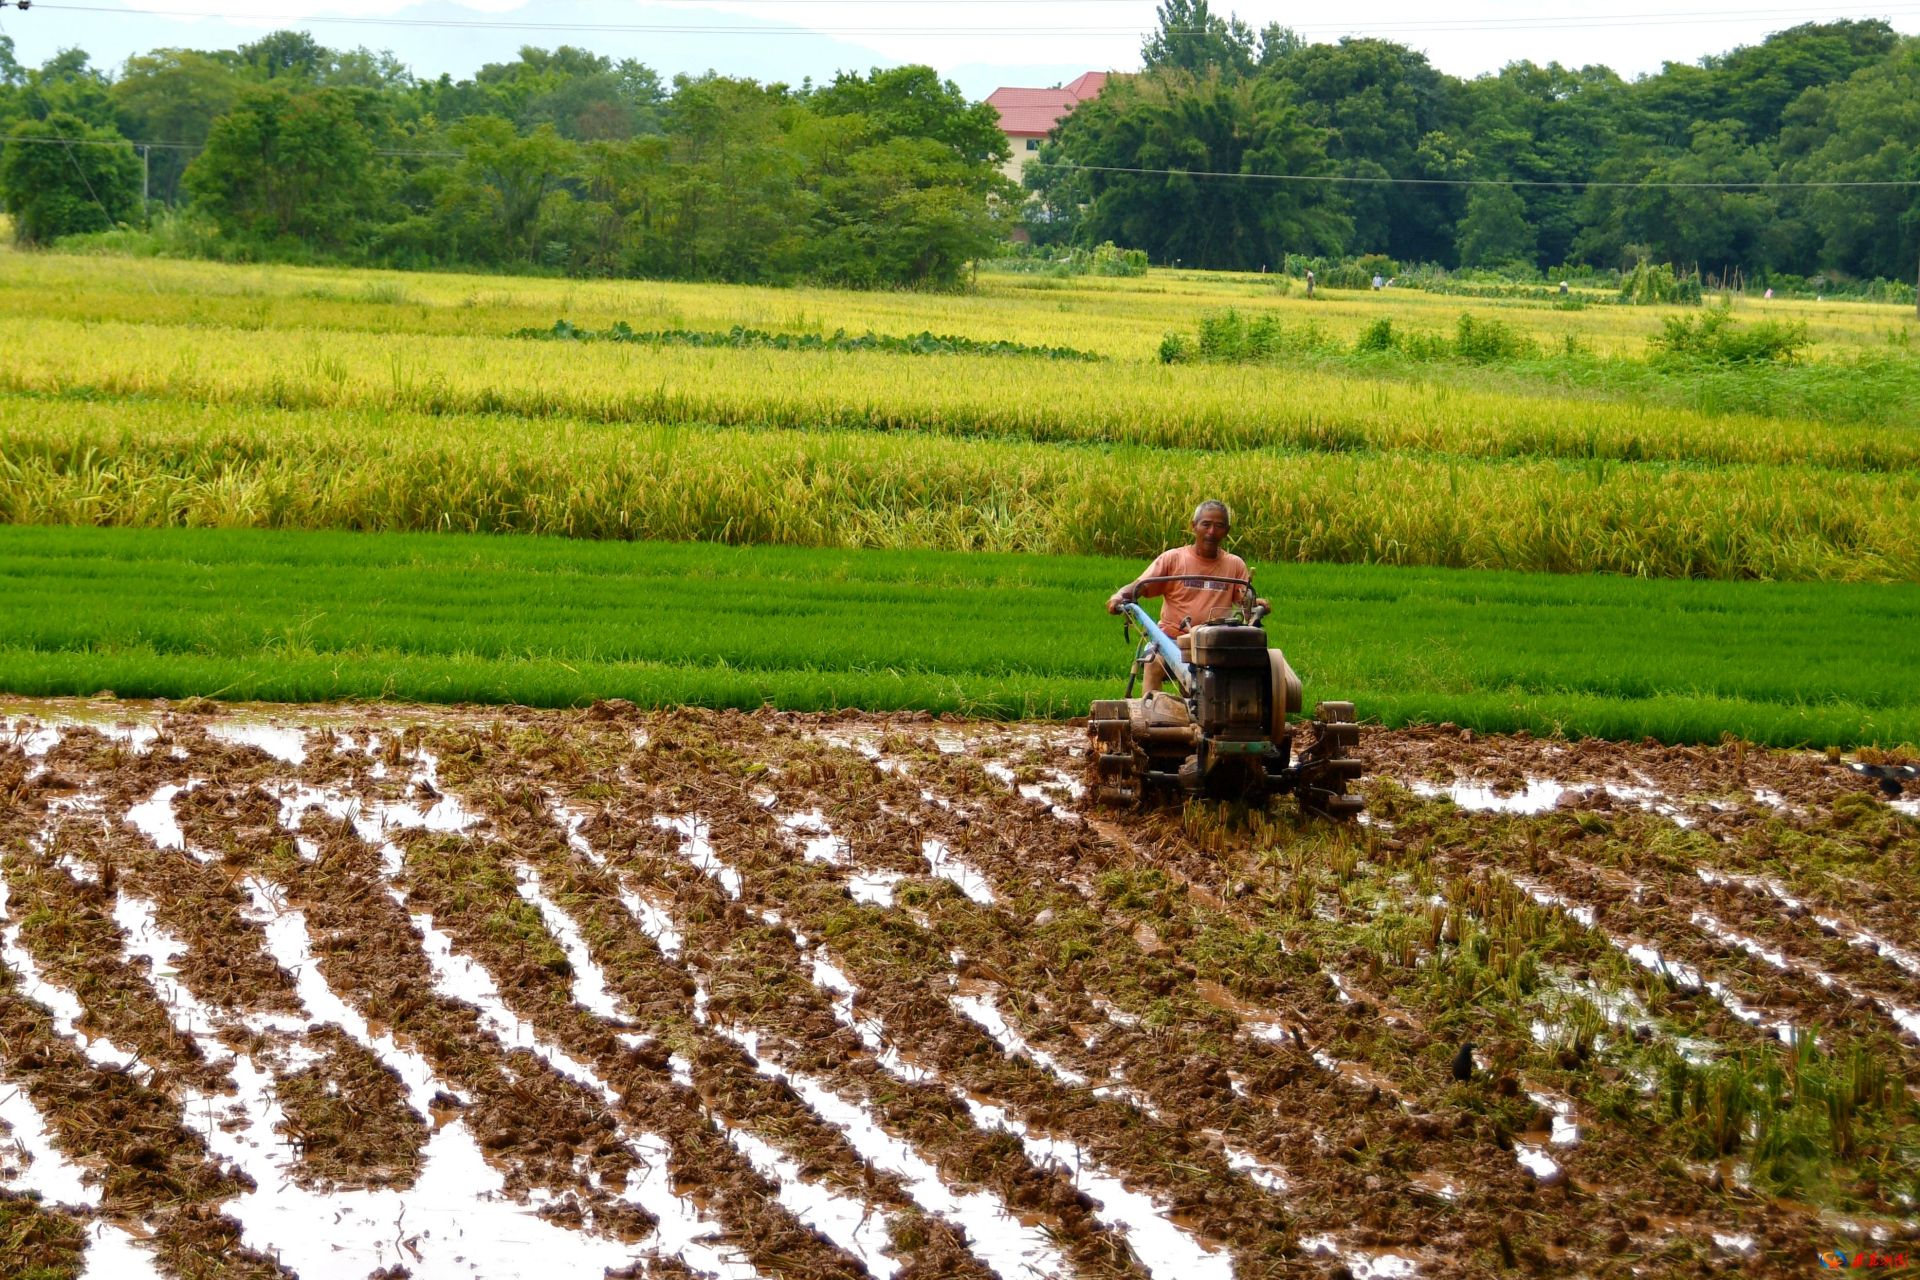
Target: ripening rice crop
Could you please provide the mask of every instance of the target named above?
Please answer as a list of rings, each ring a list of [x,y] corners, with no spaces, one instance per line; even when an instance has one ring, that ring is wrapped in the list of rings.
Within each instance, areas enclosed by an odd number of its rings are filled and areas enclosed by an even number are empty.
[[[1487,461],[1428,455],[1256,450],[1225,452],[946,441],[921,433],[734,429],[384,410],[316,411],[9,397],[0,437],[0,518],[9,522],[542,533],[591,538],[716,540],[736,543],[1142,555],[1159,551],[1200,498],[1219,495],[1239,510],[1235,547],[1255,560],[1363,562],[1678,577],[1903,580],[1920,576],[1920,543],[1910,536],[1920,510],[1920,472],[1858,473],[1790,465],[1696,466],[1539,458]]]
[[[1600,304],[1570,311],[1534,302],[1471,299],[1394,289],[1382,294],[1325,290],[1313,302],[1262,274],[1155,270],[1143,279],[1025,279],[983,272],[970,293],[951,295],[641,281],[596,281],[143,260],[131,288],[125,261],[54,254],[7,255],[0,277],[0,314],[149,324],[491,336],[564,318],[593,329],[624,320],[638,329],[751,327],[787,332],[955,333],[978,339],[1085,348],[1119,359],[1151,359],[1167,330],[1190,331],[1201,315],[1227,307],[1271,309],[1293,326],[1310,320],[1346,344],[1385,315],[1404,328],[1448,328],[1462,311],[1503,318],[1543,347],[1558,348],[1568,339],[1601,354],[1640,354],[1670,308],[1610,305],[1613,294],[1574,293]],[[1742,317],[1783,316],[1803,320],[1822,354],[1844,356],[1913,341],[1918,329],[1910,308],[1847,302],[1807,303],[1740,299],[1735,308]]]
[[[517,417],[847,429],[1068,443],[1111,443],[1194,449],[1281,447],[1332,453],[1416,452],[1473,458],[1598,458],[1699,463],[1808,463],[1844,471],[1920,468],[1920,435],[1876,426],[1692,411],[1526,389],[1493,390],[1436,379],[1409,381],[1286,367],[1167,367],[1154,361],[1095,363],[851,353],[707,349],[271,329],[256,331],[16,320],[0,320],[0,340],[10,356],[0,371],[0,390],[73,398],[132,397],[240,407],[404,410],[432,414],[492,413]]]
[[[1859,378],[1857,420],[1839,424],[1805,408],[1843,403],[1849,359],[1906,331],[1890,311],[1811,312],[1818,360],[1779,371],[1653,372],[1646,362],[1616,362],[1591,385],[1506,368],[1426,363],[1398,368],[1354,364],[1162,365],[1144,326],[1187,328],[1204,309],[1260,287],[1273,307],[1304,307],[1253,278],[1173,278],[1079,286],[1070,303],[997,283],[964,298],[504,280],[479,295],[477,278],[155,265],[145,291],[125,287],[110,261],[35,258],[0,288],[17,309],[0,323],[0,516],[11,521],[532,532],[596,538],[689,538],[802,545],[1143,554],[1161,549],[1180,512],[1205,495],[1234,503],[1240,550],[1265,560],[1365,562],[1683,577],[1902,580],[1920,577],[1920,439],[1877,394],[1900,382]],[[898,351],[776,350],[547,341],[510,336],[550,305],[581,327],[700,332],[955,334],[970,342],[1099,351],[1100,362]],[[1541,346],[1586,314],[1507,307],[1499,324]],[[1375,316],[1495,305],[1399,295],[1372,298]],[[1706,412],[1666,402],[1676,396],[1767,412]]]

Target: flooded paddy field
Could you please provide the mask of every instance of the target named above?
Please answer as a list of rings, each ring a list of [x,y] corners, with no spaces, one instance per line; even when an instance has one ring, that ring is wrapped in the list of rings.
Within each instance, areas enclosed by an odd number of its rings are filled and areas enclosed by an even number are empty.
[[[846,714],[265,707],[70,701],[0,705],[0,1243],[34,1276],[1159,1277],[1805,1274],[1829,1248],[1907,1251],[1920,1236],[1920,814],[1816,753],[1478,737],[1449,727],[1368,732],[1367,819],[1345,828],[1211,805],[1128,813],[1086,804],[1075,728]]]

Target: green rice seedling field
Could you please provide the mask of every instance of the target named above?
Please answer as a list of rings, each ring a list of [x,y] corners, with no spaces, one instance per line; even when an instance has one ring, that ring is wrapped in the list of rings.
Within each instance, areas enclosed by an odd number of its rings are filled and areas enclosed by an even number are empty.
[[[617,695],[647,706],[916,709],[998,717],[1079,715],[1093,698],[1119,696],[1131,650],[1101,602],[1139,566],[1119,558],[801,549],[568,539],[61,528],[10,529],[0,539],[0,584],[12,606],[0,623],[0,688],[33,695],[116,694],[292,702],[353,698],[570,706]],[[1920,740],[1920,696],[1907,676],[1920,665],[1920,585],[1756,584],[1307,564],[1263,566],[1256,579],[1276,609],[1270,628],[1316,699],[1345,699],[1389,725],[1452,720],[1490,730],[1711,742],[1728,733],[1771,744],[1856,745]]]

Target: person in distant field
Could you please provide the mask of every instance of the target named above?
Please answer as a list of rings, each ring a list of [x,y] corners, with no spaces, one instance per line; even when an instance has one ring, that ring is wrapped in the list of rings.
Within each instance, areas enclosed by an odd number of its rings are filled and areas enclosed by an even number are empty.
[[[1385,278],[1377,273],[1372,280],[1372,287],[1374,291],[1381,291],[1385,286]]]
[[[1310,299],[1314,298],[1316,278],[1312,270],[1305,271],[1305,287],[1306,297]]]
[[[1135,581],[1115,592],[1107,601],[1108,612],[1118,614],[1124,605],[1142,597],[1161,596],[1163,601],[1159,622],[1161,629],[1178,644],[1183,656],[1191,656],[1191,627],[1226,616],[1250,587],[1243,587],[1233,579],[1251,581],[1251,573],[1243,559],[1220,546],[1230,532],[1230,513],[1225,503],[1211,498],[1197,506],[1191,522],[1193,544],[1167,550],[1157,557]],[[1162,688],[1165,667],[1158,661],[1149,661],[1144,672],[1144,692],[1151,693]],[[1217,574],[1222,581],[1148,582],[1152,578]],[[1256,598],[1255,605],[1267,606],[1266,600]]]
[[[1561,296],[1567,296],[1569,293],[1569,282],[1565,280],[1559,282],[1558,291]]]

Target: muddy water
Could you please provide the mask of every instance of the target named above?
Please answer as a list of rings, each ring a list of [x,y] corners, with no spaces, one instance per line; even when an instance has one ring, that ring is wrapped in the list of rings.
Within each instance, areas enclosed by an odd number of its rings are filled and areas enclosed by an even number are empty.
[[[0,928],[0,959],[17,977],[20,994],[46,1008],[52,1016],[56,1033],[81,1048],[91,1062],[110,1069],[130,1071],[139,1076],[151,1076],[151,1069],[143,1065],[137,1055],[121,1048],[103,1036],[94,1036],[80,1030],[77,1024],[85,1018],[84,1006],[73,992],[45,978],[38,965],[20,942],[21,925],[8,914],[9,891],[4,877],[0,877],[0,919],[8,922]]]
[[[192,1037],[212,1061],[227,1058],[235,1093],[185,1096],[185,1113],[217,1120],[204,1131],[213,1152],[251,1174],[256,1186],[225,1206],[243,1225],[243,1237],[251,1246],[278,1256],[309,1280],[402,1264],[419,1277],[470,1277],[487,1273],[530,1274],[546,1266],[587,1273],[631,1262],[632,1247],[557,1226],[504,1199],[500,1175],[487,1164],[464,1121],[456,1120],[432,1132],[415,1185],[405,1190],[337,1188],[321,1192],[301,1185],[293,1176],[295,1161],[279,1129],[285,1122],[274,1087],[274,1071],[250,1054],[233,1050],[217,1035],[222,1016],[196,999],[174,976],[173,964],[186,948],[157,925],[148,906],[122,896],[115,912],[127,936],[127,956],[145,961],[177,1027]]]
[[[956,1192],[908,1143],[887,1133],[863,1107],[846,1101],[822,1082],[803,1074],[776,1068],[761,1056],[757,1034],[722,1027],[763,1073],[785,1080],[823,1120],[844,1132],[856,1151],[877,1168],[897,1174],[905,1181],[914,1200],[927,1211],[948,1217],[965,1228],[972,1252],[1003,1277],[1067,1275],[1073,1270],[1041,1230],[1018,1221],[999,1197],[985,1191]]]
[[[1147,1097],[1166,1108],[1165,1123],[1189,1125],[1188,1132],[1202,1136],[1204,1159],[1241,1176],[1230,1181],[1218,1173],[1208,1173],[1217,1185],[1237,1185],[1239,1194],[1251,1200],[1255,1187],[1275,1195],[1301,1195],[1311,1249],[1303,1265],[1345,1266],[1354,1275],[1403,1274],[1406,1267],[1448,1276],[1469,1274],[1465,1260],[1484,1257],[1486,1185],[1498,1178],[1499,1186],[1518,1189],[1515,1168],[1534,1161],[1544,1183],[1573,1170],[1582,1188],[1605,1187],[1617,1176],[1622,1182],[1621,1194],[1663,1204],[1658,1179],[1641,1178],[1632,1166],[1590,1168],[1596,1159],[1619,1161],[1619,1121],[1578,1114],[1554,1091],[1567,1085],[1541,1054],[1534,1061],[1546,1061],[1545,1077],[1554,1083],[1533,1099],[1542,1109],[1533,1130],[1520,1135],[1521,1155],[1500,1153],[1498,1169],[1488,1166],[1483,1180],[1461,1156],[1471,1148],[1494,1160],[1493,1148],[1470,1131],[1453,1130],[1451,1096],[1446,1085],[1430,1089],[1417,1070],[1404,1070],[1407,1054],[1396,1058],[1392,1052],[1379,1051],[1387,1069],[1375,1071],[1342,1058],[1377,1059],[1368,1038],[1384,1025],[1394,1028],[1392,1035],[1412,1038],[1421,1023],[1403,1024],[1385,1012],[1378,984],[1370,981],[1353,959],[1322,949],[1328,963],[1344,965],[1343,973],[1326,972],[1334,991],[1314,989],[1318,981],[1310,969],[1287,977],[1293,992],[1271,995],[1275,1009],[1286,1010],[1297,1002],[1306,1015],[1265,1013],[1253,1002],[1232,1002],[1223,989],[1209,990],[1194,981],[1190,970],[1175,979],[1181,984],[1174,994],[1176,1007],[1191,1009],[1195,998],[1232,1013],[1243,1034],[1292,1039],[1296,1026],[1309,1053],[1318,1040],[1320,1069],[1354,1085],[1349,1091],[1328,1084],[1308,1063],[1307,1053],[1260,1053],[1282,1064],[1289,1073],[1256,1071],[1246,1056],[1246,1040],[1234,1040],[1227,1050],[1233,1057],[1232,1092],[1218,1110],[1205,1109],[1167,1082],[1144,1074],[1144,1063],[1174,1062],[1143,1047],[1143,1042],[1165,1038],[1169,1043],[1184,1033],[1159,1021],[1143,1027],[1137,1011],[1148,1004],[1118,968],[1092,968],[1084,977],[1096,987],[1124,993],[1128,1009],[1092,997],[1090,1013],[1075,995],[1082,974],[1046,975],[1044,981],[1022,967],[1021,982],[1033,982],[1034,993],[1050,1021],[1059,1009],[1072,1019],[1078,1041],[1052,1038],[1052,1026],[1036,1022],[1028,1027],[1021,1012],[1028,996],[1018,985],[977,986],[953,991],[959,1003],[946,1004],[947,988],[937,988],[932,1015],[950,1041],[956,1034],[977,1039],[988,1055],[997,1052],[1030,1062],[1064,1091],[1083,1091],[1076,1095],[1082,1103],[1089,1094],[1127,1103],[1152,1116]],[[888,760],[878,746],[863,744],[875,766],[874,784],[887,786],[891,806],[885,818],[858,809],[857,791],[852,802],[843,794],[833,795],[833,804],[812,808],[805,793],[782,784],[779,797],[762,789],[761,804],[774,806],[762,823],[768,828],[780,823],[784,810],[792,820],[780,827],[793,865],[806,874],[794,878],[811,887],[838,881],[868,908],[894,908],[897,914],[887,919],[879,910],[810,915],[805,894],[783,903],[750,894],[740,906],[738,875],[750,880],[768,870],[762,854],[739,854],[737,868],[727,865],[735,855],[715,849],[712,836],[698,825],[710,815],[717,824],[726,807],[708,802],[714,790],[702,791],[699,780],[663,782],[675,805],[643,795],[653,784],[633,780],[641,775],[617,773],[622,787],[633,786],[634,796],[608,800],[605,791],[585,792],[594,795],[591,814],[574,799],[556,800],[555,824],[582,865],[591,864],[620,886],[620,901],[634,917],[636,930],[645,930],[659,942],[662,954],[680,956],[688,944],[674,929],[674,911],[686,909],[686,887],[699,881],[673,867],[670,882],[681,887],[679,901],[656,896],[658,888],[607,866],[607,859],[598,857],[586,835],[617,808],[647,822],[651,813],[679,814],[673,832],[684,864],[710,879],[714,888],[701,885],[701,911],[724,909],[731,922],[744,906],[746,920],[783,921],[821,933],[823,939],[795,938],[805,958],[799,968],[830,999],[826,1002],[841,1025],[855,1033],[844,1037],[872,1055],[884,1068],[902,1074],[917,1067],[922,1082],[941,1079],[909,1056],[922,1048],[912,1028],[892,1028],[898,1044],[889,1039],[887,1028],[860,999],[847,970],[866,975],[876,972],[869,949],[893,927],[905,938],[915,924],[924,932],[913,935],[913,946],[924,947],[927,933],[947,929],[955,921],[954,934],[938,940],[937,950],[912,960],[912,980],[944,982],[948,974],[942,958],[956,946],[973,951],[969,937],[982,942],[975,964],[1008,965],[1008,952],[986,939],[989,927],[1018,930],[1030,922],[1009,917],[1009,907],[1024,895],[1016,875],[985,833],[1004,827],[1052,858],[1046,865],[1110,922],[1120,913],[1111,912],[1088,894],[1104,859],[1115,855],[1091,836],[1069,834],[1093,824],[1058,828],[1059,846],[1041,831],[1055,826],[1040,809],[1040,799],[1055,806],[1072,794],[1039,758],[1019,746],[1019,733],[990,730],[964,735],[961,750],[976,741],[997,752],[1010,765],[984,771],[991,784],[981,781],[981,770],[961,765],[952,777],[936,774],[935,761],[911,737],[886,739],[886,750],[903,752],[900,760]],[[502,866],[520,866],[534,856],[537,861],[546,855],[506,848],[505,832],[514,822],[498,807],[489,808],[503,830],[495,832],[487,820],[465,809],[440,781],[439,761],[430,752],[401,752],[387,729],[380,724],[381,712],[318,716],[312,723],[288,728],[286,718],[264,720],[271,735],[247,726],[220,726],[220,717],[195,719],[187,716],[150,726],[118,729],[118,738],[128,749],[113,769],[89,763],[84,769],[78,752],[62,751],[59,732],[20,717],[8,724],[9,737],[16,745],[0,749],[0,767],[5,763],[6,749],[30,771],[52,765],[77,778],[63,795],[35,796],[50,812],[75,794],[111,795],[114,838],[126,840],[137,828],[120,820],[128,809],[148,806],[140,811],[143,840],[193,855],[190,845],[216,843],[191,818],[211,808],[206,797],[187,797],[181,790],[200,777],[216,788],[222,768],[238,764],[253,778],[274,773],[263,761],[281,766],[280,776],[261,784],[283,798],[295,821],[301,810],[315,808],[349,823],[381,853],[390,872],[402,870],[403,851],[398,847],[399,832],[407,830],[459,831],[489,842],[500,841]],[[1714,811],[1675,782],[1675,772],[1652,769],[1642,776],[1630,768],[1601,776],[1601,770],[1504,767],[1497,775],[1506,781],[1485,783],[1485,790],[1495,797],[1517,793],[1523,806],[1544,803],[1544,789],[1537,784],[1555,781],[1564,790],[1553,804],[1562,809],[1593,803],[1623,813],[1631,808],[1675,818],[1697,818],[1715,832],[1726,831],[1734,821],[1816,822],[1828,795],[1819,786],[1797,787],[1785,765],[1771,758],[1753,768],[1752,786],[1717,792],[1734,807]],[[1696,985],[1750,1021],[1761,1034],[1778,1034],[1778,1022],[1749,984],[1755,975],[1783,972],[1775,957],[1796,965],[1794,935],[1784,929],[1743,932],[1752,928],[1720,897],[1718,904],[1706,901],[1716,895],[1699,894],[1697,900],[1712,908],[1693,912],[1693,902],[1679,905],[1671,917],[1684,935],[1689,927],[1746,963],[1716,973],[1717,955],[1676,937],[1650,917],[1640,937],[1607,938],[1624,951],[1638,949],[1635,960],[1681,985]],[[1417,1127],[1422,1134],[1418,1147],[1429,1152],[1445,1153],[1430,1172],[1407,1171],[1396,1176],[1362,1165],[1355,1172],[1379,1179],[1387,1191],[1375,1201],[1385,1225],[1375,1231],[1350,1231],[1329,1218],[1322,1202],[1328,1169],[1330,1146],[1317,1147],[1302,1138],[1302,1130],[1276,1124],[1267,1106],[1281,1097],[1298,1102],[1303,1096],[1315,1107],[1346,1118],[1332,1123],[1349,1124],[1358,1116],[1368,1123]],[[777,1196],[793,1217],[817,1226],[845,1252],[877,1274],[885,1274],[900,1261],[886,1253],[879,1215],[863,1221],[864,1203],[857,1196],[839,1198],[797,1176],[795,1152],[773,1145],[762,1132],[727,1136],[736,1151],[780,1187]],[[1101,1188],[1102,1220],[1144,1257],[1157,1275],[1176,1275],[1190,1269],[1202,1275],[1224,1257],[1194,1226],[1204,1216],[1172,1212],[1151,1197],[1134,1204],[1123,1199],[1126,1184]],[[559,979],[558,991],[569,991],[583,1015],[600,1019],[609,1031],[618,1029],[625,1005],[614,993],[620,973],[602,973],[593,963],[579,928],[567,918],[573,901],[557,891],[558,870],[548,861],[537,862],[553,879],[524,873],[518,882],[518,895],[537,912],[546,932],[573,968],[570,979]],[[666,1256],[680,1253],[696,1269],[738,1276],[752,1271],[750,1264],[721,1245],[698,1259],[671,1242],[684,1241],[688,1250],[717,1228],[696,1211],[675,1220],[670,1206],[677,1201],[666,1175],[667,1143],[638,1131],[622,1139],[632,1150],[659,1158],[636,1172],[626,1191],[663,1219],[657,1239],[648,1244]],[[1085,1159],[1092,1149],[1106,1150],[1083,1127],[1054,1133],[1037,1126],[1054,1124],[1047,1112],[1022,1093],[1020,1109],[978,1094],[968,1099],[967,1118],[983,1129],[1001,1128],[1024,1152],[1026,1161],[1065,1164],[1071,1160],[1083,1172],[1077,1181],[1093,1195],[1093,1179],[1107,1175]],[[1901,945],[1901,936],[1893,921],[1862,896],[1824,895],[1820,884],[1812,890],[1789,871],[1779,888],[1861,952],[1869,952],[1913,975],[1915,956]],[[1691,1188],[1676,1219],[1687,1224],[1686,1237],[1724,1257],[1782,1275],[1779,1230],[1771,1238],[1717,1194]],[[1172,918],[1178,923],[1163,925],[1156,914],[1154,935],[1142,939],[1157,974],[1172,974],[1174,962],[1197,955],[1188,901],[1230,922],[1259,909],[1226,875],[1191,888]],[[1595,1250],[1593,1231],[1602,1239],[1616,1227],[1612,1191],[1578,1211],[1570,1211],[1545,1191],[1528,1210],[1571,1238],[1565,1255],[1550,1256],[1572,1273],[1599,1273],[1609,1267],[1608,1254]],[[864,870],[824,816],[846,814],[846,833],[871,833],[892,822],[897,830],[901,812],[914,807],[912,793],[923,793],[927,806],[924,833],[940,832],[951,842],[936,851],[914,842],[875,858],[896,870]],[[268,947],[293,977],[312,1019],[330,1016],[303,971],[316,972],[304,922],[297,914],[281,925],[264,884],[252,887],[254,917],[272,933],[279,928],[282,936]],[[454,738],[428,734],[424,740],[445,751],[448,772],[463,780],[474,775],[474,760],[485,760],[476,781],[457,787],[497,805],[498,789],[511,781],[512,774],[501,762],[513,763],[499,736],[457,748]],[[1188,874],[1205,876],[1200,861],[1177,848],[1178,815],[1168,822],[1128,817],[1117,823],[1139,859],[1169,863],[1176,879]],[[350,1037],[370,1048],[402,1075],[410,1101],[423,1102],[436,1083],[423,1062],[413,1071],[405,1048],[370,1026],[342,1024]],[[896,905],[901,873],[897,868],[912,867],[916,852],[931,873],[949,879],[969,901],[965,904],[946,894],[937,899],[949,914]],[[1589,927],[1605,920],[1610,896],[1591,905],[1569,897],[1564,885],[1552,876],[1528,885],[1538,902],[1543,895],[1554,895],[1555,905],[1569,920]],[[647,721],[647,727],[604,725],[596,745],[643,743],[651,731],[658,737],[682,731],[677,726],[707,720],[694,716],[675,722],[667,717]],[[462,987],[451,938],[435,939],[431,922],[423,929],[431,952],[444,939],[444,953],[438,956],[440,986],[483,1008],[486,993]],[[605,1082],[592,1075],[597,1058],[580,1059],[579,1044],[571,1037],[563,1042],[577,1052],[565,1063],[557,1058],[547,1058],[561,1072],[605,1099]],[[539,1050],[558,1046],[543,1043],[530,1027],[482,1014],[486,1024],[504,1042]],[[1611,1030],[1639,1018],[1624,994],[1615,999],[1597,987],[1590,994]],[[1035,1265],[1074,1269],[1057,1246],[1053,1258],[1029,1251],[1021,1262],[1023,1245],[1005,1247],[1009,1274],[1021,1274]],[[1541,1004],[1538,1017],[1523,1018],[1517,1025],[1534,1024],[1534,1035],[1544,1046],[1559,1040],[1557,994]],[[676,1051],[661,1068],[660,1088],[669,1077],[690,1089],[697,1074],[706,1082],[704,1061],[700,1068]],[[1367,1095],[1400,1079],[1423,1111],[1421,1114],[1404,1113]],[[560,736],[583,731],[580,718],[564,714],[513,712]],[[404,802],[357,797],[339,779],[345,775],[378,777],[384,795],[406,794]],[[682,916],[682,924],[698,937],[698,951],[716,955],[714,947],[729,938],[728,929],[705,926],[700,919]],[[722,1003],[717,975],[712,1009],[703,986],[693,1004],[698,1020],[739,1016],[735,1007]],[[208,1034],[196,1024],[199,1012],[183,1000],[172,1001],[176,1023],[190,1037]],[[1836,944],[1822,953],[1838,993],[1857,973],[1830,957],[1843,952]],[[260,1050],[252,1060],[252,1071],[264,1079],[280,1067],[279,1050]],[[483,726],[501,718],[500,713],[445,713],[447,724]],[[1647,1266],[1648,1232],[1627,1225],[1631,1258],[1639,1254],[1643,1274]],[[1415,1191],[1425,1217],[1406,1215],[1384,1195]],[[1707,1046],[1704,1052],[1722,1054],[1740,1038],[1715,1009],[1713,1035],[1725,1035],[1729,1045]],[[837,1123],[846,1115],[825,1098],[805,1095],[819,1119]],[[1283,1165],[1256,1155],[1248,1147],[1262,1152],[1288,1152],[1287,1137],[1300,1140],[1298,1160]],[[1248,1126],[1243,1146],[1228,1142],[1224,1132],[1208,1132],[1224,1123],[1236,1137],[1242,1134],[1240,1116],[1261,1110],[1261,1120]],[[1395,840],[1416,840],[1422,814],[1439,812],[1435,807],[1415,808]],[[1572,971],[1547,975],[1552,991],[1576,989],[1585,980]],[[1742,862],[1729,850],[1727,874],[1775,871],[1765,863]],[[1481,824],[1463,818],[1448,819],[1453,828],[1478,831],[1482,826],[1515,830],[1515,823],[1491,820]],[[461,1168],[462,1152],[436,1146],[430,1158],[451,1169]],[[304,858],[321,856],[317,829],[310,828],[297,847]],[[1238,1248],[1251,1238],[1229,1219],[1220,1230]],[[938,1201],[939,1171],[929,1163],[929,1182],[915,1191]],[[468,1195],[464,1212],[487,1214],[500,1206]],[[1085,839],[1077,865],[1058,859],[1059,849]],[[99,892],[99,876],[93,866],[69,859],[74,874],[94,877],[94,892]],[[1416,1242],[1445,1237],[1451,1241],[1428,1259]],[[456,1109],[440,1115],[442,1130],[466,1128]],[[342,743],[362,758],[347,770],[337,763]],[[77,1044],[86,1043],[74,1026],[77,1003],[61,1031]],[[1365,1212],[1370,1198],[1352,1187],[1351,1213]],[[1339,928],[1344,921],[1332,914],[1318,918],[1314,927]],[[542,778],[542,785],[555,775],[528,761],[528,776]],[[1065,766],[1069,758],[1054,742],[1045,744],[1053,759]],[[1409,1008],[1424,1016],[1427,1025],[1439,1025],[1427,1007],[1411,1003]],[[188,760],[170,775],[166,770],[168,756]],[[260,1134],[236,1115],[237,1134]],[[1005,1077],[1024,1081],[1036,1075],[1023,1067]],[[954,1060],[937,1049],[925,1060],[944,1064]],[[156,991],[178,977],[157,971]],[[994,1058],[995,1065],[979,1079],[1011,1070]],[[1429,1132],[1431,1112],[1444,1123],[1438,1135]],[[1210,1086],[1226,1097],[1226,1083],[1216,1075]],[[235,1160],[258,1160],[259,1154],[235,1150]],[[1679,814],[1664,814],[1659,806],[1669,803],[1685,809]],[[1043,1233],[1028,1239],[1036,1249],[1049,1243]],[[844,944],[833,931],[844,926],[851,930]],[[884,1135],[883,1123],[870,1111],[866,1117]],[[122,920],[137,933],[140,922],[131,915]],[[1612,1043],[1625,1043],[1625,1032],[1610,1032]],[[1627,815],[1644,830],[1653,825],[1635,815]],[[222,1104],[216,1099],[203,1100],[217,1115]],[[1496,746],[1519,760],[1518,747]],[[565,796],[566,778],[550,794]],[[952,862],[954,851],[968,853],[968,860]],[[1480,798],[1463,792],[1455,800],[1472,802]],[[1167,1233],[1154,1243],[1163,1216]],[[1465,768],[1459,776],[1473,779],[1481,774]],[[742,724],[756,725],[769,718],[747,718]],[[649,769],[663,767],[659,758],[648,760]],[[1276,837],[1284,845],[1294,838],[1283,832]],[[570,1230],[573,1238],[591,1240],[592,1236]],[[1605,1062],[1612,1050],[1602,1047],[1598,1055]],[[686,1104],[690,1109],[700,1105],[689,1093]],[[161,787],[181,788],[162,798]],[[1764,889],[1770,903],[1783,897]],[[1523,1047],[1532,1052],[1527,1036],[1521,1035]],[[1112,1068],[1123,1059],[1125,1074]],[[1780,989],[1769,985],[1763,994],[1771,995]],[[973,822],[964,835],[962,818]],[[182,822],[188,830],[174,841]],[[844,1099],[837,1105],[862,1109]],[[1397,1240],[1404,1248],[1382,1247]],[[432,1273],[414,1265],[414,1274]],[[735,872],[731,892],[727,872]],[[1127,1165],[1130,1181],[1138,1171]],[[1892,979],[1875,976],[1891,988]],[[1246,1108],[1228,1115],[1224,1108]],[[525,1212],[519,1206],[501,1213]],[[406,741],[423,741],[414,733]]]

